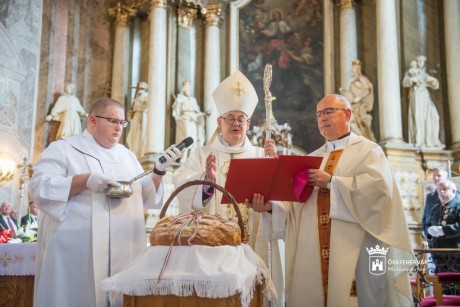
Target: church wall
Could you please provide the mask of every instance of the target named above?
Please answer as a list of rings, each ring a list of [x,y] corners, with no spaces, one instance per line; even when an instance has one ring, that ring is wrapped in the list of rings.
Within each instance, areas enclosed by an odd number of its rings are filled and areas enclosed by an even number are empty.
[[[59,123],[55,122],[45,122],[45,118],[52,108],[57,99],[63,93],[64,83],[75,83],[75,94],[88,112],[95,99],[108,95],[110,90],[113,42],[113,30],[111,21],[107,11],[110,4],[110,0],[98,1],[85,0],[79,1],[68,0],[55,1],[45,0],[43,8],[43,36],[41,42],[40,74],[37,107],[36,124],[35,129],[37,136],[33,156],[34,161],[38,159],[41,151],[53,140]]]
[[[36,101],[39,63],[42,5],[42,1],[25,1],[9,0],[1,2],[0,7],[0,155],[16,164],[22,163],[23,159],[31,160],[32,150],[34,143],[34,118],[36,110],[34,102]],[[19,169],[15,169],[15,177],[9,182],[0,184],[0,202],[9,201],[13,207],[19,207]],[[22,200],[26,202],[27,198]]]

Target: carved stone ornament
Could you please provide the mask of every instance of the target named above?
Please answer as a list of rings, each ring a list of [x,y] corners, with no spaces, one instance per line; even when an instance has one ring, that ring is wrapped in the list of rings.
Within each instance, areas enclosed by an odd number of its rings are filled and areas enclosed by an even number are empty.
[[[351,0],[341,0],[339,1],[339,5],[342,9],[349,8],[353,8],[353,2],[355,1]]]
[[[220,25],[222,21],[222,5],[220,4],[214,4],[206,6],[206,8],[202,10],[202,12],[205,18],[204,19],[204,24],[207,26],[220,26]]]
[[[152,9],[157,8],[166,8],[167,6],[167,0],[151,0],[150,4],[150,8]]]
[[[129,25],[129,19],[136,14],[136,10],[128,6],[124,5],[120,2],[118,2],[115,7],[110,8],[109,7],[108,12],[110,16],[115,18],[115,22],[116,24],[121,26],[125,26]]]
[[[193,27],[194,22],[197,17],[197,13],[198,13],[197,9],[192,8],[180,5],[177,10],[178,18],[178,22],[179,26],[189,29]]]

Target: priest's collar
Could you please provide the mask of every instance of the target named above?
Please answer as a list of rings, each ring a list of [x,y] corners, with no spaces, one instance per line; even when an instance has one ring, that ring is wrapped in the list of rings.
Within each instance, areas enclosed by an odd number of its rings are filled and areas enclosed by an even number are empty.
[[[327,152],[347,147],[348,142],[351,132],[350,130],[349,132],[345,134],[334,140],[328,141],[327,142]]]
[[[222,134],[219,135],[219,140],[224,146],[229,147],[238,148],[242,148],[244,145],[245,140],[244,140],[240,143],[236,145],[232,145],[227,142],[223,139]]]

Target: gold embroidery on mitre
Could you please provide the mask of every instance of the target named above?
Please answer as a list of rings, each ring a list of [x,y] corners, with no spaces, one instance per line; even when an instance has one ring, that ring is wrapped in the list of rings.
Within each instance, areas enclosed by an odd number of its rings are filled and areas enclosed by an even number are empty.
[[[241,82],[239,81],[237,81],[237,85],[235,88],[234,86],[230,87],[230,90],[235,91],[238,96],[240,97],[246,90],[241,86]]]

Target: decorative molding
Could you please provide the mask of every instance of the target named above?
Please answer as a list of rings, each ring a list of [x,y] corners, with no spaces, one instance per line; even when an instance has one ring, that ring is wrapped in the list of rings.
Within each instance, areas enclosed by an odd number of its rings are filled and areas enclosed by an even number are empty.
[[[353,2],[355,1],[351,0],[340,0],[339,3],[339,7],[340,5],[341,9],[349,8],[353,8]]]
[[[120,2],[118,2],[115,7],[110,8],[109,7],[108,12],[111,17],[114,17],[116,25],[121,26],[128,26],[130,18],[136,14],[136,10],[134,8],[124,5]]]
[[[193,27],[194,22],[197,18],[198,10],[196,9],[185,6],[179,5],[177,9],[178,21],[178,25],[184,28],[188,28],[189,29]]]
[[[167,0],[151,0],[150,5],[150,9],[159,8],[164,8],[164,10],[167,6]]]
[[[204,14],[204,22],[205,26],[220,26],[222,22],[222,5],[220,4],[213,4],[206,6],[202,11],[203,16]]]

